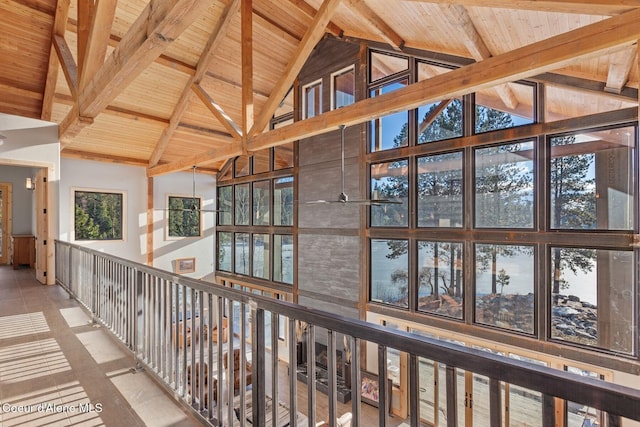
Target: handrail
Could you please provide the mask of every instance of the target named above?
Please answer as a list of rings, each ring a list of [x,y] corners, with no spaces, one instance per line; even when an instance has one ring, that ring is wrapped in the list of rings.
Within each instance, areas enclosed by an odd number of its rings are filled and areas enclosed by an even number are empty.
[[[490,378],[491,425],[501,425],[500,383],[512,384],[542,393],[544,426],[555,422],[554,397],[574,402],[606,412],[614,423],[621,417],[640,421],[640,390],[566,372],[406,332],[387,329],[379,325],[174,274],[67,242],[56,241],[56,280],[89,309],[96,320],[104,324],[133,351],[136,362],[161,379],[166,387],[175,393],[207,422],[218,426],[251,409],[254,425],[264,425],[266,419],[278,419],[278,402],[282,393],[274,379],[269,390],[264,373],[270,370],[273,378],[278,378],[277,367],[281,356],[297,366],[295,328],[303,322],[309,326],[306,336],[307,349],[314,349],[321,330],[326,329],[328,380],[328,414],[315,414],[316,371],[312,369],[307,375],[308,405],[298,405],[296,397],[297,383],[296,375],[289,375],[288,409],[291,426],[300,422],[296,417],[300,410],[306,416],[310,425],[315,425],[316,419],[329,417],[329,425],[334,425],[336,416],[336,336],[343,333],[352,345],[351,394],[358,397],[360,391],[360,355],[365,344],[378,346],[378,366],[386,366],[386,350],[391,348],[409,354],[411,425],[418,425],[418,359],[425,358],[447,365],[447,425],[454,426],[456,421],[456,370],[463,370]],[[234,373],[234,364],[224,362],[225,349],[240,345],[244,350],[245,341],[231,333],[224,335],[224,327],[209,331],[210,326],[228,324],[228,329],[242,336],[250,332],[243,316],[234,320],[235,314],[251,311],[251,372],[244,369]],[[279,356],[277,345],[266,348],[265,313],[271,314],[271,342],[278,342],[278,315],[287,318],[289,327],[287,352]],[[387,425],[389,391],[381,387],[378,413],[379,425]],[[254,388],[249,398],[242,393],[236,398],[234,380],[238,380],[242,386],[252,384]],[[360,399],[352,399],[353,422],[358,426],[361,419]],[[387,369],[379,369],[379,383],[387,384]],[[237,362],[243,367],[249,361],[243,349]],[[316,367],[315,351],[309,351],[307,363]],[[215,396],[216,407],[207,404],[207,396]],[[183,337],[192,336],[192,342],[184,345]],[[226,409],[217,402],[232,402]],[[267,365],[266,354],[270,354],[272,365]],[[199,366],[211,367],[210,371],[198,370]],[[192,370],[196,379],[191,381]]]

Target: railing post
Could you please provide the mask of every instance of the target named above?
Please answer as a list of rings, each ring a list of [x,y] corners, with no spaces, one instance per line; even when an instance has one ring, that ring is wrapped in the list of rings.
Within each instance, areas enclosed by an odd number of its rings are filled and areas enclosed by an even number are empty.
[[[387,347],[383,345],[378,345],[378,372],[379,394],[379,403],[378,407],[379,415],[379,423],[380,427],[385,427],[387,424],[388,411],[390,400],[390,396],[391,390],[387,390]]]
[[[297,375],[297,366],[298,364],[297,353],[296,320],[290,316],[288,323],[289,323],[288,345],[289,353],[289,397],[290,417],[289,426],[296,426],[297,408],[297,389],[298,391],[297,382],[298,384]]]
[[[410,420],[410,426],[419,426],[419,401],[420,397],[419,392],[419,364],[418,357],[413,354],[409,354],[409,392],[410,400],[409,404]]]
[[[446,389],[447,397],[446,395],[447,409],[447,427],[457,427],[458,424],[457,419],[457,407],[456,403],[457,397],[457,383],[456,370],[454,366],[446,365]]]
[[[543,403],[542,425],[547,426],[555,426],[555,401],[554,397],[546,394],[543,395],[543,400],[542,405]]]
[[[352,421],[354,426],[359,426],[361,417],[361,401],[360,397],[361,393],[361,367],[360,363],[361,345],[361,340],[358,338],[350,337],[351,359],[351,390],[352,412]]]
[[[502,426],[501,414],[502,414],[501,396],[500,381],[493,378],[489,378],[490,410],[490,425],[493,427],[498,427]]]
[[[316,372],[315,368],[316,364],[315,343],[315,325],[309,324],[307,328],[307,347],[306,351],[307,355],[307,379],[308,401],[308,417],[310,426],[316,426]]]
[[[136,373],[144,369],[138,358],[137,351],[138,353],[138,344],[139,334],[138,327],[140,323],[140,319],[142,314],[139,310],[139,300],[141,292],[143,279],[143,273],[135,268],[135,280],[132,291],[133,300],[132,309],[134,315],[132,316],[130,328],[131,338],[131,348],[134,360],[134,367],[130,369],[130,372]]]
[[[265,371],[266,367],[265,358],[265,313],[263,309],[258,308],[252,303],[251,308],[252,320],[251,324],[252,330],[252,359],[253,363],[252,382],[252,396],[253,420],[252,424],[258,426],[266,426],[265,403],[266,399],[265,390]]]

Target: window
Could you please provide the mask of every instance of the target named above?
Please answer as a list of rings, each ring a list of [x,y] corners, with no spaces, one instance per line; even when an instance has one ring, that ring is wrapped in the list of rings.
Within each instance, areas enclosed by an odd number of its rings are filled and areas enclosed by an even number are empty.
[[[270,236],[267,234],[253,234],[253,276],[265,279],[270,279]]]
[[[293,192],[294,178],[291,176],[280,178],[274,180],[274,226],[293,226]]]
[[[197,198],[176,196],[168,196],[168,238],[183,237],[197,237],[201,235],[201,199]]]
[[[480,133],[534,123],[534,103],[533,103],[535,87],[530,85],[515,83],[506,83],[496,87],[481,90],[475,93],[475,133]]]
[[[417,182],[418,200],[418,227],[463,227],[463,177],[462,168],[463,157],[462,152],[455,152],[418,158],[418,178]]]
[[[235,159],[234,163],[235,167],[235,176],[238,177],[246,176],[250,174],[250,168],[251,158],[248,156],[240,156]]]
[[[309,118],[313,117],[322,113],[322,79],[304,86],[302,91],[303,95],[303,119]]]
[[[476,244],[475,249],[476,270],[475,321],[479,323],[531,334],[535,332],[534,256],[532,246],[512,245]]]
[[[274,235],[274,257],[273,280],[279,282],[290,284],[293,284],[293,273],[294,265],[293,261],[294,247],[293,235]]]
[[[331,75],[332,91],[332,109],[338,109],[354,103],[355,99],[355,70],[354,66],[350,66]]]
[[[85,190],[74,190],[74,239],[77,241],[100,240],[124,240],[125,221],[124,212],[126,204],[125,201],[125,193],[121,192],[104,192]]]
[[[634,163],[635,128],[629,127],[601,130],[580,132],[551,138],[551,164],[550,168],[551,224],[553,228],[573,229],[633,230],[634,188],[635,184]]]
[[[408,291],[409,285],[408,262],[408,240],[389,240],[373,239],[371,242],[371,301],[380,302],[405,308],[408,308]]]
[[[460,98],[442,101],[437,103],[432,103],[418,108],[418,121],[417,140],[418,144],[433,142],[453,138],[459,137],[463,135],[463,104]]]
[[[222,186],[217,188],[217,209],[222,212],[218,212],[218,225],[232,225],[233,221],[233,213],[232,209],[233,203],[233,186]]]
[[[253,153],[252,159],[253,167],[253,173],[257,174],[269,172],[271,169],[271,149],[264,149]]]
[[[464,291],[463,280],[463,244],[452,242],[435,242],[419,241],[418,246],[418,310],[420,311],[462,319],[463,315],[463,295]]]
[[[235,225],[249,225],[251,213],[250,208],[250,194],[249,183],[245,184],[240,184],[235,186]]]
[[[271,204],[270,193],[270,179],[265,181],[258,181],[253,183],[253,225],[270,225],[270,208]]]
[[[218,232],[217,236],[218,236],[217,242],[218,248],[217,261],[218,259],[218,270],[230,272],[232,271],[232,233],[228,232]]]
[[[371,226],[402,226],[406,227],[408,224],[408,194],[409,190],[408,177],[408,160],[398,160],[391,162],[371,165],[371,199],[401,201],[403,204],[380,204],[371,206]]]
[[[235,233],[235,266],[234,270],[236,274],[250,275],[250,263],[249,254],[250,250],[249,245],[249,233]]]
[[[632,354],[634,350],[634,341],[637,334],[634,321],[635,304],[633,296],[636,294],[633,255],[632,251],[583,248],[552,247],[551,252],[552,277],[551,308],[551,338],[591,347],[596,347],[623,353]]]
[[[408,119],[409,115],[407,111],[401,112],[385,116],[371,121],[370,126],[371,152],[387,150],[407,146],[409,139]],[[388,93],[406,86],[408,83],[407,79],[397,82],[389,83],[377,88],[370,90],[370,97],[373,97]]]
[[[408,58],[399,56],[389,55],[381,52],[371,51],[370,56],[370,82],[374,82],[389,76],[408,70],[409,64]]]
[[[475,215],[476,227],[485,228],[533,228],[533,196],[534,192],[533,159],[533,141],[525,141],[475,150]]]

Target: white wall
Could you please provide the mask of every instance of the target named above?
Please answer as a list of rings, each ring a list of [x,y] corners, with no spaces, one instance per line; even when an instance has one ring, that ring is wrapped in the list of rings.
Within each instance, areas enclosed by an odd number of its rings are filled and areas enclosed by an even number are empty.
[[[12,183],[12,234],[31,235],[35,233],[34,191],[25,189],[25,179],[28,177],[34,177],[37,169],[28,167],[24,167],[4,165],[0,165],[0,182]]]
[[[72,242],[140,263],[146,263],[146,207],[147,201],[146,172],[144,167],[140,167],[82,160],[62,158],[61,163],[61,175],[59,189],[59,239],[65,241]],[[73,209],[73,198],[72,193],[76,189],[88,189],[102,191],[121,191],[125,193],[126,202],[125,235],[123,241],[74,241],[72,231]]]
[[[216,212],[203,212],[201,217],[203,228],[201,237],[187,238],[168,238],[167,233],[168,210],[166,212],[168,195],[176,196],[193,197],[193,173],[189,171],[159,176],[154,178],[154,205],[156,209],[154,213],[154,266],[164,270],[175,271],[175,259],[196,257],[196,272],[184,274],[190,277],[201,279],[212,279],[214,270],[215,226]],[[196,186],[196,197],[202,197],[202,208],[211,210],[215,209],[216,195],[216,185],[215,176],[197,173],[195,178]]]

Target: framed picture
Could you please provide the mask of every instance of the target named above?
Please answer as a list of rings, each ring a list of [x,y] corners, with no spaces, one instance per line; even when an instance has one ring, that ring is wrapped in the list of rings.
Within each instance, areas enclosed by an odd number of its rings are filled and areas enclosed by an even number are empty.
[[[183,258],[175,260],[175,271],[180,274],[184,273],[188,273],[195,272],[195,257],[191,258]]]
[[[379,407],[379,392],[380,390],[378,376],[366,371],[361,371],[361,400],[366,403],[376,407]],[[388,379],[387,383],[386,394],[390,407],[391,405],[391,400],[392,380]]]

